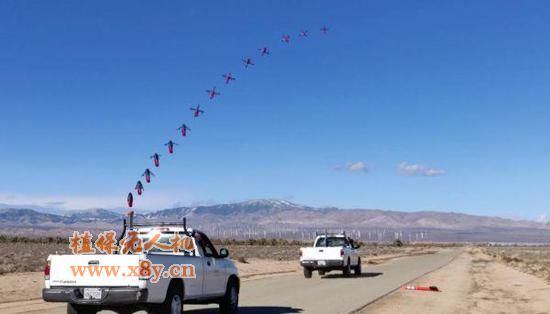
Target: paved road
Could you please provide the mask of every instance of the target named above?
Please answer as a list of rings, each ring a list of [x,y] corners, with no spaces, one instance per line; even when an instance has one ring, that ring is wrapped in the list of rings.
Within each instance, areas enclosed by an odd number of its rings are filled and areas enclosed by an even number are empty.
[[[463,251],[448,249],[435,254],[414,256],[392,260],[379,265],[363,265],[363,275],[359,277],[342,278],[341,273],[334,272],[320,278],[315,272],[313,279],[306,279],[296,274],[246,281],[242,285],[240,299],[240,313],[249,314],[263,313],[269,314],[306,313],[330,314],[339,313],[348,313],[358,309],[406,283],[426,273],[445,265]],[[27,313],[56,314],[65,313],[65,306],[59,304],[45,303],[41,301],[22,302],[18,306],[0,305],[0,313]],[[185,305],[185,313],[194,314],[211,314],[218,313],[217,306],[197,306]]]

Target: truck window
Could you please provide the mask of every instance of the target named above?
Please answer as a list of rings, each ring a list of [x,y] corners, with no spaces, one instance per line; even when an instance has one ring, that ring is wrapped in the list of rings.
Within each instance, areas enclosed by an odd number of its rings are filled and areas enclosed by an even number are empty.
[[[174,236],[174,232],[162,232],[160,237],[156,243],[170,245],[170,241]],[[140,233],[139,237],[142,239],[143,243],[147,242],[150,238],[153,235],[149,233]],[[159,252],[172,253],[172,251],[165,251],[160,249],[156,247],[152,247],[149,251],[150,252]],[[195,252],[186,252],[182,250],[180,250],[180,254],[183,253],[183,255],[188,256],[195,256]],[[179,233],[180,238],[183,238],[185,236],[183,233]]]
[[[204,233],[200,233],[196,236],[198,244],[202,248],[205,257],[212,257],[216,258],[219,257],[218,253],[213,245],[206,235],[202,234]]]
[[[344,247],[346,243],[345,238],[341,237],[330,237],[324,238],[326,237],[322,237],[317,240],[315,247],[323,247],[327,246],[328,247]],[[325,245],[325,241],[326,239],[326,243]]]

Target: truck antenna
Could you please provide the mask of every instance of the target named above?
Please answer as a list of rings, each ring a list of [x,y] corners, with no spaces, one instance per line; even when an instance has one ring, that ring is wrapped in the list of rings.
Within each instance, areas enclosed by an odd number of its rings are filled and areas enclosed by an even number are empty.
[[[125,217],[123,220],[123,228],[122,232],[119,237],[118,240],[119,243],[123,238],[125,234],[126,231],[127,221]]]
[[[129,228],[132,229],[133,227],[133,221],[134,215],[134,211],[129,211],[128,214]]]

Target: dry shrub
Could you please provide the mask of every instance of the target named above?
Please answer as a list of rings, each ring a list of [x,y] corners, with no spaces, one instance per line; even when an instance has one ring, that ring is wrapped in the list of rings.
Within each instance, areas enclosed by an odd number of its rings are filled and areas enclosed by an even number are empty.
[[[248,264],[249,263],[248,260],[243,256],[239,256],[241,257],[238,257],[237,261],[240,263]]]

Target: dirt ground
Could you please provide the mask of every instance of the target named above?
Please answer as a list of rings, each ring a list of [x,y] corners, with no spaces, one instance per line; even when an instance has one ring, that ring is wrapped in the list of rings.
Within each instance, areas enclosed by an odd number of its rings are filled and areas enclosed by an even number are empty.
[[[523,272],[531,274],[543,279],[550,283],[550,246],[512,246],[510,247],[486,247],[482,248],[483,252],[510,266]]]
[[[17,272],[31,272],[44,270],[43,269],[48,255],[57,252],[63,252],[68,251],[68,244],[60,243],[30,243],[20,242],[10,243],[0,243],[0,252],[4,252],[0,257],[0,275]]]
[[[550,286],[542,279],[507,266],[500,259],[484,253],[479,248],[473,248],[468,250],[446,266],[414,281],[410,285],[437,286],[442,292],[413,291],[400,289],[363,309],[360,313],[420,313],[424,314],[429,313],[550,313]]]

